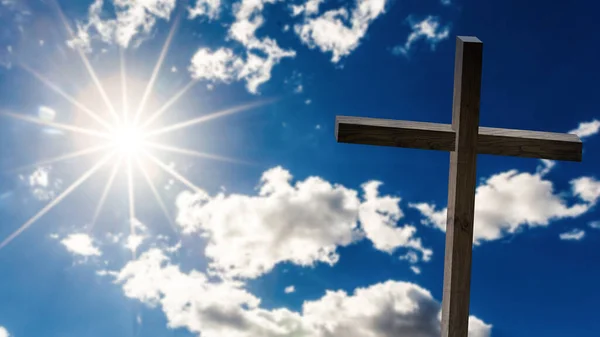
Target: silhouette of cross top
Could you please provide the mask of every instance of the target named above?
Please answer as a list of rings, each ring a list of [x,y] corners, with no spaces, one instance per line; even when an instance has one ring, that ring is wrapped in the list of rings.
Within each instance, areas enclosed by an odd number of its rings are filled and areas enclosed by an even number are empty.
[[[479,127],[479,114],[483,44],[478,38],[458,36],[456,42],[456,48],[452,118],[452,124],[443,124],[344,116],[336,116],[335,136],[338,142],[435,150],[450,151],[450,166],[444,271],[441,332],[442,337],[468,337],[468,327],[473,230],[476,177],[476,154],[489,154],[557,160],[582,161],[582,143],[578,136],[571,134]]]

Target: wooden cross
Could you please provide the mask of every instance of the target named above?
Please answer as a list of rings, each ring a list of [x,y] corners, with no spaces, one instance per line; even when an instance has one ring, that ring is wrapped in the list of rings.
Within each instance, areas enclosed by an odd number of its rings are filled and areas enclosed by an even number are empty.
[[[452,125],[344,116],[336,116],[336,138],[337,142],[451,151],[448,198],[441,328],[441,337],[468,337],[468,327],[473,230],[476,179],[476,154],[488,154],[527,157],[556,160],[582,161],[582,143],[577,135],[543,132],[479,127],[479,114],[483,43],[478,38],[458,36],[456,43],[456,48],[452,118]]]

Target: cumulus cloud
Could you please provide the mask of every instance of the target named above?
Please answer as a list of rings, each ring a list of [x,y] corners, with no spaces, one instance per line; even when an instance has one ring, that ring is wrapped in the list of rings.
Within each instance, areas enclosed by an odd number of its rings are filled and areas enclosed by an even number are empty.
[[[363,38],[372,22],[385,12],[386,0],[356,0],[354,8],[350,11],[344,7],[327,11],[315,17],[310,16],[318,11],[319,1],[310,0],[293,12],[299,14],[302,12],[307,15],[302,23],[295,25],[294,29],[300,40],[310,48],[317,48],[323,52],[328,52],[332,53],[332,62],[336,63],[356,49]]]
[[[287,294],[296,292],[295,291],[295,287],[292,285],[289,286],[284,289],[284,292]]]
[[[268,310],[260,308],[260,299],[246,291],[241,283],[229,281],[210,281],[204,273],[193,270],[185,274],[159,250],[152,249],[129,263],[117,275],[116,282],[121,285],[126,296],[140,301],[152,307],[161,307],[171,328],[185,328],[204,337],[228,336],[245,337],[261,336],[266,337],[323,337],[338,336],[361,337],[413,336],[434,336],[440,333],[440,304],[431,296],[430,292],[412,283],[389,281],[358,289],[351,294],[341,291],[328,291],[320,299],[304,302],[301,312],[293,312],[284,308]],[[469,320],[469,336],[474,337],[488,337],[492,326],[473,316]]]
[[[588,224],[590,228],[596,229],[600,229],[600,221],[593,221]]]
[[[390,253],[401,247],[420,252],[426,261],[431,255],[431,250],[424,248],[420,239],[415,237],[415,228],[409,225],[397,226],[396,222],[403,216],[397,205],[399,198],[378,195],[379,182],[368,182],[362,186],[363,192],[362,201],[358,191],[328,182],[318,177],[309,177],[292,185],[292,175],[280,166],[263,173],[257,195],[226,194],[222,192],[213,197],[202,191],[196,193],[186,192],[180,194],[177,200],[178,215],[177,221],[185,233],[199,233],[207,239],[206,255],[211,261],[211,267],[216,271],[232,276],[253,278],[268,272],[278,263],[286,261],[305,266],[310,266],[318,262],[333,264],[338,261],[337,246],[346,246],[365,237],[372,241],[376,248]]]
[[[430,45],[433,51],[438,43],[448,38],[450,30],[449,26],[442,26],[439,22],[437,17],[429,16],[420,22],[411,22],[412,31],[403,45],[396,46],[392,49],[392,53],[397,55],[400,54],[407,54],[414,43],[420,40],[426,40]]]
[[[198,17],[202,17],[206,16],[208,19],[213,20],[218,18],[221,6],[221,0],[196,0],[194,7],[189,7],[188,10],[190,20]]]
[[[585,234],[585,231],[580,229],[573,229],[573,230],[559,234],[559,238],[562,240],[578,241],[584,238]]]
[[[595,204],[600,196],[600,181],[597,180],[591,177],[581,177],[571,181],[572,186],[574,194],[579,197],[583,200],[591,204]]]
[[[219,81],[227,83],[233,80],[245,81],[247,90],[251,93],[257,94],[259,86],[268,81],[271,77],[272,68],[283,59],[295,57],[295,51],[282,49],[274,39],[268,37],[258,38],[255,31],[263,25],[265,20],[262,14],[265,4],[273,4],[278,0],[242,0],[234,9],[235,20],[228,32],[228,38],[241,44],[245,50],[245,55],[236,55],[230,48],[221,48],[214,50],[203,48],[199,49],[193,57],[189,69],[194,78],[212,81]]]
[[[474,316],[469,316],[469,324],[468,333],[469,337],[490,337],[491,333],[492,325],[486,323],[480,319]]]
[[[7,329],[1,326],[0,327],[0,337],[8,337],[12,336],[8,333]]]
[[[578,203],[568,206],[566,201],[558,194],[554,194],[552,182],[543,179],[541,175],[511,170],[490,177],[484,183],[477,187],[475,202],[474,243],[478,244],[484,241],[499,239],[508,234],[513,233],[525,226],[547,226],[551,220],[565,218],[576,217],[588,211],[595,203],[600,195],[600,182],[588,177],[579,178],[571,181],[573,195],[579,197],[585,203]],[[419,210],[425,218],[424,222],[432,224],[445,232],[447,209],[436,210],[435,205],[424,203],[418,203],[410,205]]]
[[[134,38],[143,36],[149,34],[152,30],[156,23],[157,19],[169,20],[171,13],[175,6],[175,0],[147,0],[143,1],[131,0],[113,0],[113,4],[115,12],[115,18],[109,19],[103,19],[104,15],[104,0],[95,0],[90,6],[88,12],[88,18],[82,22],[77,22],[77,26],[74,38],[68,41],[68,46],[81,48],[90,52],[92,40],[97,39],[109,44],[116,43],[120,46],[124,47],[128,47]]]
[[[92,256],[99,256],[103,253],[95,246],[92,239],[89,235],[81,233],[71,234],[59,242],[65,246],[68,251],[76,255],[87,257]]]
[[[596,120],[592,120],[594,121],[580,123],[579,125],[576,129],[569,131],[569,133],[574,134],[583,139],[584,138],[589,137],[596,134],[600,131],[600,121]]]

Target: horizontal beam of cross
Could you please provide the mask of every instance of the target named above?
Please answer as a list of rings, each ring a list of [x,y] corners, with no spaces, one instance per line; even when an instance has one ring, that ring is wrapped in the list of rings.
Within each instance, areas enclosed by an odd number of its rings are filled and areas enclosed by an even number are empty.
[[[435,150],[454,151],[456,135],[450,124],[443,124],[345,116],[337,116],[335,134],[338,142],[360,144]],[[500,155],[581,162],[582,158],[582,141],[575,135],[569,134],[483,127],[479,127],[477,146],[477,154],[485,154]]]

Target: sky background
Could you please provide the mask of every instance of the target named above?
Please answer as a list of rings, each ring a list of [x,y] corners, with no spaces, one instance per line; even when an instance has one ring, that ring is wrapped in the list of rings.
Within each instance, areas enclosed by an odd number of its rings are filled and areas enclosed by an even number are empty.
[[[449,154],[445,152],[340,144],[334,140],[335,115],[343,115],[450,123],[456,35],[477,36],[484,43],[480,125],[577,134],[584,141],[582,163],[478,155],[469,336],[598,336],[600,214],[595,204],[600,199],[599,108],[596,98],[600,89],[597,2],[411,0],[303,1],[251,0],[158,0],[134,1],[0,0],[0,336],[352,336],[438,336],[442,289]],[[91,146],[122,144],[118,131],[105,140],[80,130],[106,131],[101,124],[133,118],[138,112],[146,133],[157,130],[149,156],[117,147],[119,154],[102,161],[108,150],[80,154]],[[80,177],[89,178],[73,188]]]

